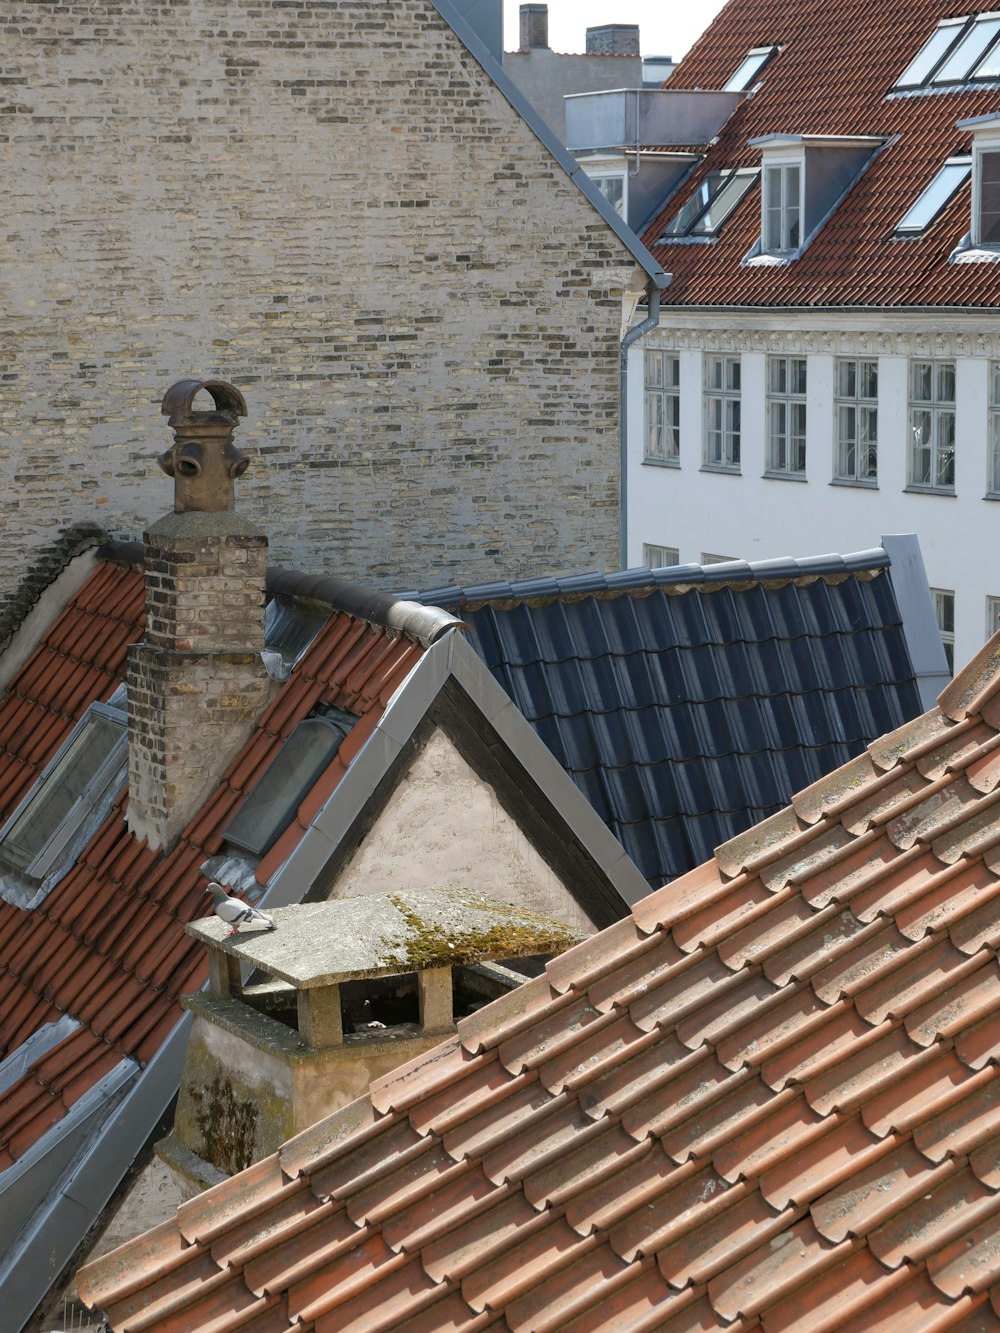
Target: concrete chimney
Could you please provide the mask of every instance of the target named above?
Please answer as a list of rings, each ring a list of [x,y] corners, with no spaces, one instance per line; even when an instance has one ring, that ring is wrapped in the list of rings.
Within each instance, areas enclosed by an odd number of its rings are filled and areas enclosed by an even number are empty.
[[[520,50],[547,49],[549,44],[548,33],[548,4],[522,4],[519,11],[520,23]]]
[[[248,468],[248,461],[233,442],[233,433],[247,406],[238,388],[220,381],[185,380],[169,388],[161,407],[174,433],[174,445],[158,458],[159,465],[175,482],[174,511],[154,524],[144,536],[147,626],[144,641],[129,648],[127,675],[129,719],[129,829],[138,838],[146,838],[153,849],[170,847],[207,799],[229,763],[247,739],[274,690],[260,656],[264,643],[264,589],[267,555],[267,536],[235,512],[234,481]],[[193,401],[204,390],[214,402],[213,410],[195,410]]]
[[[640,32],[638,24],[610,24],[596,27],[588,27],[586,31],[586,54],[598,54],[636,56],[640,56]]]

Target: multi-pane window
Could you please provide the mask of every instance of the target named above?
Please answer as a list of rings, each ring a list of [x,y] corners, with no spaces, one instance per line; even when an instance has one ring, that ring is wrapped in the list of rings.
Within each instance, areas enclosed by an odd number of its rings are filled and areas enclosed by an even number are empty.
[[[705,566],[722,563],[729,563],[735,560],[736,557],[725,555],[702,552],[701,557],[701,564]]]
[[[754,184],[759,174],[755,169],[727,169],[707,173],[678,212],[665,227],[661,242],[687,237],[712,237],[717,235],[722,225]]]
[[[626,199],[625,176],[620,173],[611,173],[609,174],[593,175],[589,177],[611,205],[620,215],[624,216]]]
[[[837,479],[856,482],[874,482],[877,478],[878,362],[874,359],[845,359],[836,361],[835,412],[835,475]]]
[[[656,569],[670,567],[679,564],[679,549],[655,544],[643,543],[643,564],[650,569]]]
[[[986,600],[987,604],[987,612],[986,635],[987,640],[993,637],[1000,629],[1000,597],[994,596],[988,596]]]
[[[977,245],[992,246],[1000,245],[1000,150],[980,150],[975,154],[976,170],[976,192],[975,241]]]
[[[801,243],[801,167],[797,162],[766,166],[764,173],[763,223],[763,249],[767,254],[776,255],[790,254],[798,250]]]
[[[1000,15],[993,11],[981,14],[941,20],[896,82],[895,89],[912,89],[946,85],[958,85],[975,80],[995,80],[1000,74]]]
[[[1000,495],[1000,362],[992,362],[990,368],[989,395],[989,426],[990,472],[988,480],[988,488],[991,494]]]
[[[705,466],[738,471],[740,463],[740,417],[741,399],[740,358],[736,356],[708,355],[704,359]]]
[[[770,356],[767,363],[768,472],[793,476],[804,476],[806,463],[806,358]]]
[[[909,483],[912,487],[954,490],[955,408],[955,364],[949,361],[921,361],[910,362],[910,423],[911,441],[909,465]]]
[[[954,645],[955,639],[954,592],[950,590],[931,588],[939,630],[949,670],[954,673]]]
[[[645,426],[644,461],[679,465],[680,385],[680,362],[677,354],[648,349],[645,353]]]

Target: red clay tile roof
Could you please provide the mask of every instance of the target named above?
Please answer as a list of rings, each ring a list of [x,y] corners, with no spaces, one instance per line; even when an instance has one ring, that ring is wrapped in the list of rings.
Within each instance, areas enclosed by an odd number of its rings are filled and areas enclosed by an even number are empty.
[[[1000,112],[1000,91],[995,87],[888,98],[889,90],[942,18],[994,10],[994,0],[966,0],[950,7],[939,0],[886,0],[860,7],[845,0],[731,0],[671,76],[669,89],[720,88],[753,46],[780,44],[781,49],[761,74],[761,88],[738,106],[699,168],[644,233],[643,240],[674,279],[663,295],[664,303],[780,306],[991,305],[1000,297],[1000,269],[992,264],[947,265],[948,255],[970,229],[970,185],[967,181],[920,239],[891,239],[898,221],[950,155],[970,152],[971,135],[956,128],[957,120]],[[879,135],[892,140],[864,172],[800,258],[782,267],[739,267],[760,233],[760,189],[750,189],[713,244],[657,244],[667,223],[709,170],[760,165],[760,153],[747,142],[767,134]]]
[[[551,962],[542,976],[459,1023],[457,1037],[373,1084],[370,1095],[290,1141],[276,1154],[179,1208],[176,1219],[82,1270],[80,1289],[121,1330],[309,1329],[319,1333],[500,1329],[597,1333],[723,1329],[899,1331],[997,1328],[1000,1317],[1000,634],[940,697],[938,708],[871,745],[862,756],[797,796],[790,808],[719,848],[717,858],[641,901],[630,916]]]
[[[130,834],[124,821],[125,795],[69,872],[35,911],[0,902],[0,1058],[17,1049],[32,1033],[68,1012],[82,1025],[34,1064],[0,1098],[0,1172],[22,1156],[81,1096],[126,1055],[147,1063],[182,1015],[177,997],[200,987],[207,971],[203,948],[185,934],[183,924],[205,913],[203,861],[222,847],[222,833],[231,812],[299,720],[320,700],[361,715],[361,720],[319,783],[324,800],[422,650],[404,637],[394,638],[349,615],[335,612],[267,711],[215,794],[167,855],[152,852]],[[140,640],[144,621],[142,573],[125,565],[105,560],[62,613],[0,701],[0,821],[6,818],[92,701],[107,698],[124,675],[127,643]],[[303,810],[257,872],[261,884],[302,834],[305,815]],[[313,792],[306,800],[311,811],[319,800]]]

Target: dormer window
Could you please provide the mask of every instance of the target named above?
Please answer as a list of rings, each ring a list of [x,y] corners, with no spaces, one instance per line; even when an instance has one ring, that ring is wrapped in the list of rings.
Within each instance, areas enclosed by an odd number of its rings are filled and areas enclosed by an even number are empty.
[[[893,86],[895,91],[908,91],[931,87],[958,86],[971,82],[1000,78],[1000,12],[991,12],[941,21]]]
[[[988,250],[1000,249],[1000,116],[989,115],[958,122],[958,129],[972,131],[972,215],[970,241],[973,249]]]
[[[761,231],[759,244],[744,262],[753,265],[788,261],[797,257],[855,182],[884,140],[872,136],[776,135],[751,140],[749,146],[760,149],[762,160]]]
[[[774,45],[752,48],[748,54],[723,86],[723,92],[738,92],[747,91],[779,48]]]
[[[967,157],[957,157],[948,160],[932,179],[896,226],[895,235],[903,237],[918,236],[926,230],[950,201],[955,192],[967,179],[971,170],[971,159]]]
[[[707,173],[694,192],[666,227],[660,243],[683,238],[710,238],[716,236],[723,224],[757,180],[759,173],[751,169],[732,169]]]
[[[787,255],[797,251],[801,243],[802,189],[802,168],[799,162],[768,166],[764,173],[764,197],[763,201],[764,233],[763,248],[770,255]]]

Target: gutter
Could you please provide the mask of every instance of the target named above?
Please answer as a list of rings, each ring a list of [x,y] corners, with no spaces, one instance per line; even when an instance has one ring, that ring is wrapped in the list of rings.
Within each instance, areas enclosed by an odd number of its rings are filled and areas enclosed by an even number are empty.
[[[620,352],[620,398],[619,421],[620,447],[620,534],[619,567],[623,570],[627,568],[628,473],[628,413],[627,408],[628,368],[628,353],[633,344],[646,333],[659,325],[661,287],[665,285],[651,279],[647,289],[649,315],[643,322],[628,330],[622,340]]]

